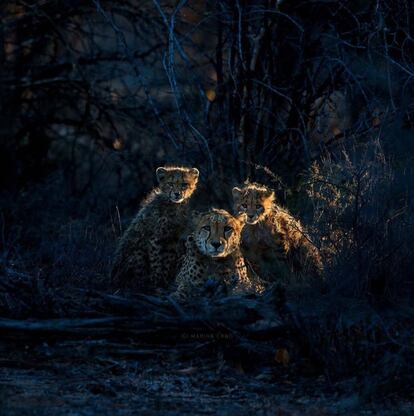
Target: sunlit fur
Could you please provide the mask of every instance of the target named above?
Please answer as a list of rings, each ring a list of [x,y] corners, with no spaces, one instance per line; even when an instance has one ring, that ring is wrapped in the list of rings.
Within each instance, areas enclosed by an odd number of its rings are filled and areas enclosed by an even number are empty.
[[[261,255],[272,253],[285,260],[293,271],[297,273],[308,273],[319,275],[323,269],[319,252],[310,240],[300,221],[296,219],[285,209],[275,203],[275,195],[273,191],[260,184],[246,182],[242,188],[237,187],[233,188],[234,211],[238,214],[245,213],[247,225],[244,230],[242,238],[243,246],[247,247],[249,254],[245,253],[246,257],[254,262],[260,262]]]
[[[245,221],[245,214],[233,216],[226,211],[213,208],[210,212],[198,215],[193,231],[188,237],[186,245],[186,252],[176,279],[177,290],[172,296],[180,301],[192,298],[200,294],[205,294],[207,281],[217,278],[219,283],[224,285],[230,294],[253,293],[261,293],[264,289],[262,282],[249,274],[242,254],[240,250],[240,240]]]
[[[194,235],[197,246],[201,253],[213,257],[226,257],[240,247],[240,242],[241,232],[245,223],[245,215],[243,214],[236,218],[224,210],[214,209],[209,212],[200,216]]]
[[[146,292],[151,292],[168,285],[175,277],[179,266],[178,259],[185,253],[185,240],[189,232],[191,211],[188,203],[197,186],[199,174],[198,169],[173,166],[166,166],[157,168],[156,174],[159,185],[144,200],[138,213],[120,240],[116,251],[112,273],[113,282],[118,287],[130,286]]]
[[[255,183],[249,183],[242,188],[235,187],[232,192],[235,210],[238,214],[246,213],[246,222],[249,224],[255,224],[265,219],[271,212],[275,198],[274,192],[263,186]]]
[[[157,178],[159,185],[159,193],[169,200],[174,203],[181,203],[189,198],[196,188],[199,175],[199,171],[195,168],[190,168],[171,166],[164,167],[159,167],[156,171]]]

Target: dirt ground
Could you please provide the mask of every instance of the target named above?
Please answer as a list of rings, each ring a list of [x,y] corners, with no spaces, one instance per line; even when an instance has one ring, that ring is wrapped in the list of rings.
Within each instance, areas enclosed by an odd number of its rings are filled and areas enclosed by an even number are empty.
[[[355,380],[346,380],[330,386],[323,375],[310,377],[296,376],[291,368],[277,363],[257,370],[247,370],[248,364],[226,358],[219,350],[209,358],[198,356],[196,349],[185,359],[177,359],[176,353],[171,353],[168,348],[164,349],[155,347],[139,350],[118,350],[115,355],[108,355],[106,346],[102,349],[104,341],[85,340],[54,342],[52,346],[44,342],[32,345],[0,343],[0,414],[5,416],[18,415],[96,415],[165,414],[278,415],[282,416],[375,415],[414,415],[414,404],[397,400],[384,403],[365,403],[355,391]]]

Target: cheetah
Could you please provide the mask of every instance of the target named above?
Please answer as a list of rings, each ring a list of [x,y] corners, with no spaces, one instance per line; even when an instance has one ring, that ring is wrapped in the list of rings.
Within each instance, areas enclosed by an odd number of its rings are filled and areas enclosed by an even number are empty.
[[[322,270],[321,254],[311,241],[299,220],[295,219],[287,210],[276,204],[274,191],[260,184],[246,182],[242,188],[234,187],[232,191],[235,212],[239,215],[243,213],[247,215],[246,224],[242,236],[242,247],[244,256],[256,266],[256,271],[263,272],[258,270],[265,258],[274,264],[286,264],[289,273],[284,272],[285,276],[292,272],[297,276],[311,275],[320,277]]]
[[[127,230],[121,238],[115,254],[115,259],[112,271],[112,281],[117,288],[133,287],[143,292],[150,293],[166,287],[173,282],[177,272],[179,259],[185,253],[185,242],[190,211],[188,203],[197,186],[199,171],[195,168],[189,168],[173,166],[157,167],[156,174],[159,186],[152,191],[142,204],[139,211]]]
[[[176,279],[177,290],[173,295],[178,301],[183,301],[198,294],[205,294],[208,283],[215,279],[226,287],[226,292],[230,294],[252,293],[261,293],[264,289],[262,282],[256,281],[249,275],[242,255],[239,248],[242,229],[245,224],[245,213],[235,217],[224,210],[213,208],[210,212],[199,214],[196,223],[194,232],[188,236],[186,244],[186,253],[180,270]]]

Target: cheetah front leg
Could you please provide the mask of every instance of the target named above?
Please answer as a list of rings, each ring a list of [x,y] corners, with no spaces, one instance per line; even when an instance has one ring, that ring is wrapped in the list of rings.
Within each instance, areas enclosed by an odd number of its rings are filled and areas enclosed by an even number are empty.
[[[234,268],[230,269],[224,271],[224,278],[226,282],[233,286],[230,291],[232,294],[251,293],[262,293],[264,290],[264,286],[261,280],[257,276],[253,279],[249,274],[247,268],[244,257],[240,254],[235,257],[234,262]]]
[[[184,258],[176,279],[177,289],[172,295],[177,301],[184,301],[204,288],[205,283],[205,278],[207,270],[205,266],[200,261],[195,253],[191,249],[187,249],[187,252]]]
[[[154,288],[158,288],[165,285],[169,278],[168,273],[169,270],[167,257],[165,253],[163,253],[164,247],[163,241],[157,238],[153,238],[149,240],[149,255],[150,273],[149,279],[151,284]]]
[[[152,232],[153,234],[148,240],[149,275],[148,277],[149,283],[154,289],[165,285],[169,277],[168,274],[169,270],[168,261],[166,254],[165,241],[165,237],[168,232],[168,219],[162,216],[157,222]]]

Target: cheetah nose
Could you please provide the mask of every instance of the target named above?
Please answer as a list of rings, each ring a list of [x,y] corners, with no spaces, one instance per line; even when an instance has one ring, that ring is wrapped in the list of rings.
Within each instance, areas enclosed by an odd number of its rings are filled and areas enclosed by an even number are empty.
[[[221,245],[221,243],[219,242],[213,242],[210,244],[214,247],[213,248],[217,250]]]
[[[255,215],[254,214],[252,215],[248,215],[248,217],[250,220],[254,219]]]

